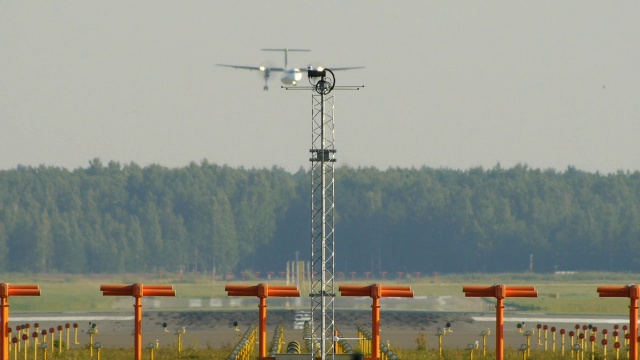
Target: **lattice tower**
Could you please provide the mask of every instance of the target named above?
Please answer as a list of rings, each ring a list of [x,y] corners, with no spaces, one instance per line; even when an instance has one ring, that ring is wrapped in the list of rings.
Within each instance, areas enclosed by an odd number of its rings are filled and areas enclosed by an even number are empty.
[[[312,357],[320,357],[324,360],[327,354],[333,359],[334,348],[333,337],[335,328],[334,323],[334,301],[335,297],[334,278],[334,169],[335,162],[334,131],[334,95],[312,94],[312,123],[311,172],[311,187],[312,191],[311,208],[311,294],[310,292],[312,318],[311,322],[313,342],[320,345],[316,353],[312,352]]]

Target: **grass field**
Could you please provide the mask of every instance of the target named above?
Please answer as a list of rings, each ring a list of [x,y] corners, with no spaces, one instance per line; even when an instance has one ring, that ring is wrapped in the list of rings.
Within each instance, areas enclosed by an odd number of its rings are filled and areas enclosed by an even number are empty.
[[[470,351],[458,349],[454,350],[443,350],[441,357],[437,350],[408,350],[398,349],[395,353],[398,359],[405,360],[458,360],[478,358],[495,359],[495,352],[489,351],[484,358],[481,351],[474,351],[473,358]],[[194,359],[227,360],[231,349],[198,349],[186,348],[181,354],[180,359]],[[100,359],[121,360],[129,360],[134,357],[132,349],[101,349]],[[48,358],[64,360],[75,360],[91,358],[88,349],[74,350],[52,355],[48,353]],[[572,355],[568,350],[563,356],[558,352],[554,353],[538,351],[532,351],[528,359],[546,359],[557,360],[574,359],[576,355]],[[176,349],[155,349],[153,360],[172,360],[178,358]],[[523,360],[523,353],[514,349],[505,349],[504,356],[505,360]],[[143,352],[143,359],[151,359],[150,349]],[[611,348],[607,356],[612,359],[616,358],[615,352]],[[594,359],[603,359],[603,353],[595,353]],[[621,351],[620,358],[626,359],[626,352]],[[248,359],[257,359],[257,353],[250,355]],[[23,359],[24,352],[19,352],[17,359]],[[44,354],[40,351],[37,358],[44,359]],[[585,352],[585,357],[591,358],[591,352]],[[29,351],[29,359],[33,359],[33,352]],[[97,358],[97,353],[94,349],[93,359]],[[308,353],[305,358],[309,357]]]
[[[378,281],[372,280],[340,281],[336,284],[368,284],[376,282],[392,285],[402,284],[411,286],[416,296],[446,296],[463,297],[462,286],[467,285],[490,285],[499,283],[509,285],[534,285],[539,294],[537,298],[506,299],[505,305],[523,311],[563,314],[624,314],[629,303],[627,298],[599,298],[596,289],[599,285],[617,285],[632,284],[636,280],[637,274],[611,273],[582,273],[558,275],[551,274],[509,273],[507,274],[461,274],[441,275],[437,277],[407,278],[401,281],[395,280]],[[11,297],[10,304],[12,311],[37,311],[41,312],[76,311],[111,311],[116,297],[104,297],[99,290],[101,284],[130,284],[138,282],[145,284],[170,284],[175,286],[177,298],[223,298],[227,297],[224,287],[227,282],[219,280],[214,282],[211,278],[185,276],[179,279],[171,275],[137,274],[107,275],[94,275],[88,276],[53,274],[1,274],[0,282],[19,284],[38,284],[42,292],[41,297]],[[243,282],[250,286],[264,281],[269,284],[284,284],[277,280],[258,280],[254,278]],[[232,281],[232,283],[243,283],[242,281]],[[309,290],[301,289],[302,294]]]
[[[533,313],[568,314],[628,314],[629,298],[599,298],[596,289],[599,285],[621,285],[634,283],[636,274],[606,273],[583,273],[559,275],[547,274],[512,274],[460,274],[440,275],[436,278],[429,277],[381,281],[370,280],[338,281],[337,284],[367,284],[379,282],[385,285],[407,285],[412,287],[416,296],[427,297],[447,296],[463,297],[462,287],[466,285],[489,285],[501,283],[508,285],[534,285],[539,293],[538,298],[507,299],[505,303],[510,308]],[[147,274],[97,275],[88,276],[52,274],[1,274],[0,282],[15,284],[38,284],[42,292],[41,297],[11,297],[10,302],[11,312],[55,312],[112,311],[115,297],[104,297],[99,289],[101,284],[130,284],[138,282],[145,284],[173,284],[179,298],[191,299],[226,298],[225,281],[186,276],[179,279],[172,276]],[[407,348],[393,350],[400,360],[463,359],[482,357],[482,351],[472,353],[463,349],[444,349],[442,355],[432,348],[424,349]],[[184,349],[181,358],[198,359],[227,359],[235,343],[225,346]],[[106,348],[101,350],[101,357],[105,359],[129,359],[133,357],[133,348]],[[88,359],[88,349],[77,349],[50,356],[59,359]],[[573,359],[568,350],[564,356],[554,353],[533,350],[529,359]],[[176,359],[176,349],[169,347],[155,350],[154,359]],[[254,278],[243,282],[238,280],[230,283],[252,285],[262,282],[270,284],[283,284],[282,280],[262,281]],[[523,353],[508,347],[505,351],[505,359],[522,359]],[[142,358],[150,358],[150,351],[146,349]],[[495,354],[489,351],[486,358],[495,358]],[[612,358],[616,355],[611,348],[608,356]],[[595,358],[602,358],[602,354],[595,354]],[[585,352],[585,357],[591,356],[591,352]],[[494,299],[486,299],[490,304]],[[623,350],[621,357],[627,356]],[[256,358],[256,353],[249,358]]]

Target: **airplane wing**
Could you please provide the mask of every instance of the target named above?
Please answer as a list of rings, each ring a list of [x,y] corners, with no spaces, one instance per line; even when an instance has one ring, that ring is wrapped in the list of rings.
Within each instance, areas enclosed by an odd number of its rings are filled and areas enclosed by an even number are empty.
[[[284,71],[284,69],[282,68],[273,67],[255,66],[245,66],[237,65],[219,64],[215,64],[219,66],[234,68],[239,69],[251,70],[262,71],[268,70],[273,72]]]
[[[366,68],[363,66],[358,66],[354,67],[329,67],[327,68],[333,71],[346,70],[357,69],[361,69]]]
[[[364,69],[364,66],[355,66],[339,67],[335,68],[330,66],[318,66],[318,70],[323,69],[328,69],[332,71],[347,70]],[[301,67],[300,70],[305,70],[309,67],[306,66],[305,67]]]

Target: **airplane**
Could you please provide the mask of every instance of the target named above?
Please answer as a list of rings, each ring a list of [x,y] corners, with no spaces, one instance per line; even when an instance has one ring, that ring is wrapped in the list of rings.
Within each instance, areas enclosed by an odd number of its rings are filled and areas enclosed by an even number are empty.
[[[284,67],[247,66],[223,64],[217,64],[218,66],[235,68],[236,69],[254,70],[263,72],[263,76],[265,83],[263,88],[264,92],[268,90],[268,81],[272,72],[282,72],[281,82],[285,85],[295,86],[301,81],[303,74],[307,72],[308,67],[300,68],[288,68],[288,52],[309,52],[309,49],[291,49],[287,48],[279,49],[270,49],[260,49],[263,51],[271,51],[284,52]],[[365,67],[361,66],[357,66],[355,67],[330,67],[332,71],[342,70],[361,69]]]

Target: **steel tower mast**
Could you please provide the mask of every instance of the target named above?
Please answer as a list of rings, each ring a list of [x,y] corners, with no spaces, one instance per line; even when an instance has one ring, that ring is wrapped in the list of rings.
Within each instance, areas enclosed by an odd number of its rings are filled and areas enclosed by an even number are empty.
[[[313,356],[324,359],[326,354],[333,354],[334,312],[334,300],[335,296],[334,285],[334,182],[335,149],[334,142],[334,95],[326,95],[324,91],[312,95],[312,118],[311,177],[311,221],[312,225],[311,234],[311,291],[312,333],[313,343],[320,345]]]
[[[312,94],[312,142],[310,151],[311,171],[311,284],[310,294],[311,302],[311,340],[313,347],[311,353],[312,359],[320,358],[324,360],[328,354],[332,360],[335,354],[334,343],[334,302],[335,298],[334,277],[334,267],[335,263],[334,252],[334,167],[336,160],[335,155],[336,151],[334,141],[334,96],[329,94],[335,87],[335,77],[330,69],[323,69],[319,70],[307,69],[309,80],[312,85],[311,89],[316,91]],[[309,87],[286,87],[287,90],[298,90],[309,89]],[[357,90],[361,87],[346,86],[340,88],[347,90]]]

